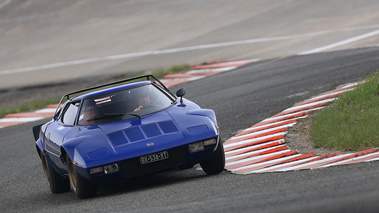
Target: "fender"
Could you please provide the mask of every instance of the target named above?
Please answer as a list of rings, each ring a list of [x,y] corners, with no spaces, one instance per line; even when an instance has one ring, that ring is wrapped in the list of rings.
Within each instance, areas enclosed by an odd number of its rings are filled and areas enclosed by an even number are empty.
[[[41,157],[42,157],[41,154],[43,153],[44,149],[44,144],[41,138],[38,138],[37,142],[36,140],[36,145],[37,151],[40,156]]]
[[[41,127],[43,124],[41,124],[34,126],[32,129],[32,130],[35,141],[37,141],[39,138]]]
[[[209,109],[194,109],[196,110],[191,110],[187,112],[187,114],[192,115],[205,116],[211,119],[216,126],[218,126],[217,123],[216,116],[213,110]]]
[[[72,161],[72,162],[76,162],[76,165],[83,167],[87,166],[84,160],[81,155],[80,155],[76,149],[76,147],[88,138],[89,137],[83,136],[81,137],[75,138],[67,141],[63,143],[63,144],[61,147],[61,155],[60,157],[63,163],[66,164],[66,155],[68,155]]]

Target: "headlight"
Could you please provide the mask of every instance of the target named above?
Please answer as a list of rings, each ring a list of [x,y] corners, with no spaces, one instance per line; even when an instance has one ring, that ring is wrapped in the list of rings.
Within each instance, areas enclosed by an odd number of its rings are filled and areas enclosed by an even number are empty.
[[[90,172],[91,175],[99,173],[103,173],[103,167],[94,167],[96,168],[92,168],[91,167]]]
[[[116,163],[112,164],[111,164],[103,167],[105,175],[106,174],[108,174],[116,172],[119,170],[118,164]]]
[[[216,142],[216,139],[211,139],[203,141],[204,146],[207,146],[216,144],[217,140]]]
[[[111,164],[99,167],[95,167],[90,169],[90,174],[97,174],[101,173],[108,174],[113,173],[119,171],[119,168],[117,163],[112,163],[114,164]]]
[[[212,138],[214,139],[210,139],[203,141],[190,144],[189,145],[189,149],[190,153],[198,152],[204,150],[204,147],[216,144],[217,143],[216,139]]]
[[[204,147],[203,142],[199,142],[195,143],[189,144],[189,149],[190,153],[196,152],[204,150]]]

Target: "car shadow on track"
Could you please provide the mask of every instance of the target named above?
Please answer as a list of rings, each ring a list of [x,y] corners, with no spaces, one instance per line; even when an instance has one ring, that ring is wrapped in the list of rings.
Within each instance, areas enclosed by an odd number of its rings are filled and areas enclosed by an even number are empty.
[[[196,169],[196,165],[194,168],[186,170],[176,170],[168,171],[156,174],[140,176],[129,180],[123,183],[114,183],[99,185],[97,197],[102,197],[111,196],[119,194],[130,193],[168,186],[177,184],[181,184],[194,181],[201,179],[207,178],[211,178],[213,176],[208,176],[205,172],[200,169]]]

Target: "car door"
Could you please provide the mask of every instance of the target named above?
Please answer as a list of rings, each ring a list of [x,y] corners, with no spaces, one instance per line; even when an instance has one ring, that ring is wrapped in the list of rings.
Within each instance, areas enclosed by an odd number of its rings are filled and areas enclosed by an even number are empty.
[[[78,100],[77,102],[73,102],[67,103],[64,107],[62,114],[56,121],[51,123],[47,128],[45,134],[46,140],[45,144],[45,148],[50,158],[55,164],[58,167],[65,167],[60,160],[61,150],[60,148],[66,135],[73,130],[75,131],[75,126],[74,126],[80,104]]]

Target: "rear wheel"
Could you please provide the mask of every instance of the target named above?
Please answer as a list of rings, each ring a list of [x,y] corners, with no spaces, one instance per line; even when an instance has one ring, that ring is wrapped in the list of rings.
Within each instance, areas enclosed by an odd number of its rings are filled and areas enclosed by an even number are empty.
[[[92,183],[84,178],[77,172],[73,163],[69,157],[67,155],[67,164],[70,183],[72,190],[74,191],[78,198],[82,199],[92,197],[96,195],[97,191],[96,184]]]
[[[213,175],[221,173],[224,169],[225,165],[225,157],[223,145],[221,140],[220,140],[216,150],[215,151],[210,158],[200,163],[201,166],[204,171],[205,172],[209,175]]]
[[[47,158],[45,156],[41,155],[42,165],[44,173],[45,176],[48,182],[50,189],[50,191],[54,194],[62,193],[67,192],[70,190],[70,185],[69,180],[63,177],[51,167],[51,166],[48,162]]]

